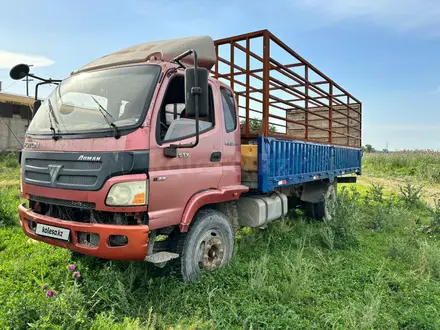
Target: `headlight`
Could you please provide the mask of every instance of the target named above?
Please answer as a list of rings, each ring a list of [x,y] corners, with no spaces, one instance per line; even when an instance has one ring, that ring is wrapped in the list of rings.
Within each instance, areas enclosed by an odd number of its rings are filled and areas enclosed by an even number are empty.
[[[147,205],[148,199],[148,190],[146,181],[135,181],[131,182],[127,182],[117,183],[112,186],[107,196],[106,200],[106,204],[112,206],[120,206],[143,205]]]

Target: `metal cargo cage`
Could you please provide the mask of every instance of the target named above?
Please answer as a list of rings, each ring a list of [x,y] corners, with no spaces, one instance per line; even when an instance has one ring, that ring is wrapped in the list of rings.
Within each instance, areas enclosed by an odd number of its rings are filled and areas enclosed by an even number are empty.
[[[262,136],[338,145],[361,148],[361,121],[362,107],[361,102],[303,58],[267,30],[255,32],[214,41],[217,61],[211,72],[214,77],[228,85],[235,91],[240,114],[240,120],[243,142]]]

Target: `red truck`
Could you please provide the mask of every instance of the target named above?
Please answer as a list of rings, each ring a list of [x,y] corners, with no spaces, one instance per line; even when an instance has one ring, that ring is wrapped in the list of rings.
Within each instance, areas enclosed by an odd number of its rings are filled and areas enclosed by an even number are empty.
[[[34,105],[34,113],[20,157],[21,167],[21,193],[30,203],[18,206],[23,233],[34,239],[96,257],[121,260],[145,260],[160,266],[171,260],[185,281],[196,280],[202,271],[211,271],[228,263],[233,256],[235,231],[244,226],[263,228],[271,221],[285,216],[291,208],[300,207],[312,218],[330,218],[337,182],[354,182],[357,177],[346,174],[361,174],[361,103],[268,31],[264,30],[215,41],[205,36],[145,43],[104,56],[80,68],[62,81],[41,78],[29,73],[29,67],[22,64],[14,67],[9,75],[16,80],[29,76],[42,80],[40,84],[57,83],[57,87],[42,103],[37,100]]]

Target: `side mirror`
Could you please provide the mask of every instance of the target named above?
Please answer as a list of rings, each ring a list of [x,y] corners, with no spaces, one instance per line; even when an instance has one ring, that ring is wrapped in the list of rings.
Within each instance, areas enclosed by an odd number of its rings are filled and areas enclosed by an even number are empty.
[[[199,142],[199,117],[207,117],[209,113],[208,109],[209,105],[208,100],[208,70],[205,68],[198,68],[197,52],[191,49],[174,58],[173,62],[178,63],[180,67],[184,67],[180,62],[181,59],[191,54],[194,56],[194,68],[185,68],[185,110],[188,117],[196,119],[195,141],[187,144],[172,144],[168,147],[164,149],[164,154],[166,157],[175,158],[178,156],[176,148],[193,148],[197,146]]]
[[[34,117],[42,103],[41,100],[35,100],[33,103],[32,118]]]
[[[24,64],[19,64],[15,66],[10,70],[10,77],[14,80],[19,80],[25,77],[29,74],[30,70],[30,68],[28,65]]]
[[[208,70],[205,68],[185,68],[185,107],[186,115],[191,118],[195,117],[196,113],[196,105],[195,103],[196,95],[198,95],[198,111],[199,117],[204,117],[208,116]]]

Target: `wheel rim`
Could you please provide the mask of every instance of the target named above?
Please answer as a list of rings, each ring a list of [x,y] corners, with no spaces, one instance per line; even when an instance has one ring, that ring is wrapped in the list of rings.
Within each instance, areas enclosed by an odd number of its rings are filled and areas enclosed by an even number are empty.
[[[225,255],[225,247],[223,241],[222,235],[218,231],[214,230],[209,230],[203,235],[199,241],[198,248],[199,246],[199,256],[197,260],[197,268],[201,271],[213,271],[220,267],[224,263]]]
[[[327,190],[325,197],[325,205],[324,214],[325,218],[323,219],[326,221],[330,221],[334,218],[336,210],[337,198],[336,190],[335,189],[334,185],[330,185]]]

